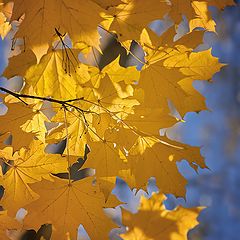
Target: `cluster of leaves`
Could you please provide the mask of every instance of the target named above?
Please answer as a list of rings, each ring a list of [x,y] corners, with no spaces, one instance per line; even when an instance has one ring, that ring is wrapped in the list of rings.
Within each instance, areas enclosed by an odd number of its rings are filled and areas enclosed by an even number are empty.
[[[52,239],[76,239],[78,225],[82,224],[92,239],[107,239],[110,230],[116,226],[104,213],[103,208],[114,207],[119,203],[110,196],[117,176],[125,180],[131,188],[144,189],[149,178],[154,177],[162,193],[154,196],[149,200],[143,199],[138,213],[134,215],[123,212],[123,223],[128,226],[128,232],[122,235],[122,239],[186,239],[188,230],[195,226],[199,209],[187,209],[179,208],[169,212],[163,206],[164,194],[170,193],[184,198],[187,181],[178,171],[177,162],[186,159],[194,170],[206,167],[199,148],[176,142],[159,135],[159,129],[170,127],[182,119],[187,112],[205,110],[204,98],[191,86],[194,80],[209,80],[222,66],[209,50],[198,52],[193,50],[201,43],[204,31],[215,31],[215,24],[208,9],[210,5],[220,9],[234,2],[230,0],[151,0],[147,1],[135,0],[38,0],[0,0],[0,34],[4,38],[9,31],[13,36],[13,50],[9,56],[9,64],[2,75],[8,79],[17,76],[22,78],[24,83],[18,93],[0,86],[2,102],[8,109],[6,113],[0,117],[0,134],[1,181],[4,191],[1,203],[3,210],[0,214],[1,239],[7,239],[6,230],[15,228],[21,231],[33,228],[37,230],[42,224],[52,224],[53,228]],[[79,55],[90,56],[101,52],[99,29],[118,41],[125,50],[142,65],[140,70],[133,66],[122,66],[118,57],[103,67],[98,64],[87,64],[80,60]],[[168,16],[174,24],[160,37],[148,27],[150,22]],[[189,25],[189,32],[177,40],[175,35],[183,16],[187,18]],[[62,153],[48,153],[45,148],[52,143],[64,143]],[[28,211],[22,224],[13,219],[20,207]],[[134,43],[144,52],[144,59],[138,58],[131,50]],[[180,117],[174,115],[170,106],[174,106]]]

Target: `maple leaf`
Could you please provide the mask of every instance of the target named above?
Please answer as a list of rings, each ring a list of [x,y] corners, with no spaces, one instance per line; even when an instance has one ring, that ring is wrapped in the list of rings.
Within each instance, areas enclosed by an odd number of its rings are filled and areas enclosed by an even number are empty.
[[[106,66],[101,70],[97,68],[93,68],[89,69],[91,73],[91,80],[94,87],[97,88],[99,87],[101,79],[103,79],[106,75],[110,78],[113,83],[117,83],[124,80],[125,84],[132,84],[138,81],[140,76],[140,72],[138,71],[137,70],[135,66],[124,67],[120,66],[119,61],[120,61],[120,57],[119,55],[116,59]]]
[[[179,173],[176,163],[184,159],[188,160],[189,163],[196,171],[199,165],[202,168],[206,168],[203,158],[200,153],[199,148],[195,147],[192,147],[172,141],[164,137],[157,139],[153,137],[144,137],[138,136],[134,144],[128,151],[129,153],[127,159],[129,163],[131,171],[132,176],[120,176],[128,183],[128,177],[132,181],[132,177],[135,179],[134,186],[140,188],[144,188],[148,180],[151,176],[155,176],[158,187],[165,193],[171,193],[177,196],[185,196],[185,186],[187,182],[185,178]]]
[[[0,231],[1,239],[4,240],[9,240],[9,238],[7,234],[7,231],[12,230],[19,229],[21,226],[21,224],[15,219],[8,216],[7,211],[0,211]]]
[[[91,238],[103,240],[107,239],[109,232],[115,225],[107,217],[104,213],[102,208],[105,206],[103,194],[99,190],[97,186],[93,186],[93,178],[87,178],[77,181],[70,182],[67,180],[62,180],[54,177],[54,181],[45,181],[32,185],[31,188],[39,194],[40,198],[26,207],[27,211],[29,212],[24,221],[25,224],[30,227],[35,227],[37,230],[42,223],[51,223],[54,228],[52,239],[58,239],[65,238],[67,232],[72,239],[76,239],[78,225],[82,224]]]
[[[96,169],[96,171],[97,181],[100,187],[104,194],[106,199],[108,199],[109,195],[111,192],[114,186],[116,180],[116,176],[118,176],[120,171],[128,168],[128,166],[123,160],[120,156],[121,154],[121,150],[117,148],[114,147],[114,143],[112,142],[110,137],[106,137],[103,141],[91,143],[90,146],[90,153],[88,157],[89,158],[83,166],[88,167]]]
[[[163,137],[159,139],[153,137],[139,136],[131,129],[119,128],[115,127],[111,130],[106,131],[103,139],[98,142],[88,143],[90,147],[90,153],[88,154],[88,158],[84,165],[85,167],[94,168],[96,171],[97,180],[101,188],[105,195],[106,199],[111,191],[115,182],[115,176],[118,176],[125,180],[131,187],[145,188],[146,183],[151,176],[157,177],[156,178],[157,183],[163,192],[175,194],[177,196],[184,196],[185,192],[185,186],[187,182],[183,176],[179,172],[176,163],[183,159],[187,159],[192,167],[197,170],[198,166],[205,168],[206,166],[198,148],[196,147],[192,147],[169,140],[167,138]],[[129,168],[130,172],[126,172]]]
[[[114,119],[114,116],[119,118],[124,119],[130,114],[134,114],[133,108],[134,106],[139,105],[139,101],[134,98],[134,90],[132,86],[130,85],[122,85],[118,83],[113,83],[110,79],[106,78],[102,82],[99,88],[94,90],[93,89],[95,98],[94,103],[95,103],[93,108],[92,106],[92,111],[94,111],[97,113],[109,113]]]
[[[182,240],[187,240],[187,232],[198,224],[197,217],[202,208],[197,208],[187,209],[182,207],[178,207],[173,210],[166,210],[163,201],[167,198],[161,193],[157,194],[153,194],[150,199],[142,197],[140,201],[139,211],[135,214],[130,213],[123,209],[123,224],[128,227],[128,232],[120,235],[125,240],[131,239],[146,240],[164,239],[169,240],[177,239]]]
[[[34,183],[39,181],[43,178],[50,179],[50,173],[56,173],[67,172],[67,168],[68,166],[66,157],[62,157],[58,154],[46,154],[44,151],[45,147],[43,143],[35,140],[29,145],[29,149],[23,148],[13,154],[13,150],[11,147],[7,147],[0,151],[0,156],[9,167],[6,173],[2,176],[1,183],[4,188],[4,195],[1,201],[2,206],[7,209],[10,214],[16,214],[16,211],[28,203],[36,199],[39,196],[30,188],[29,183]]]
[[[108,8],[107,13],[105,17],[109,23],[110,27],[109,30],[116,32],[120,41],[124,41],[133,39],[138,40],[140,36],[142,29],[146,27],[148,24],[154,20],[160,19],[168,12],[169,8],[167,1],[163,0],[142,1],[140,0],[124,0],[123,3],[115,7]]]
[[[167,104],[167,99],[170,99],[174,104],[177,103],[177,104],[184,103],[184,99],[186,98],[187,93],[185,93],[178,83],[184,76],[176,69],[170,69],[163,67],[162,62],[157,62],[152,64],[151,64],[143,70],[142,70],[140,79],[138,87],[144,90],[144,101],[145,105],[149,108],[151,107],[158,108]],[[175,108],[178,110],[178,107]]]
[[[192,52],[189,56],[187,52],[178,54],[174,54],[165,60],[164,61],[164,66],[171,69],[172,68],[179,68],[180,72],[182,72],[186,77],[197,80],[210,80],[214,73],[218,72],[222,66],[224,66],[225,65],[219,63],[217,58],[212,56],[211,54],[211,50],[205,50],[207,51],[197,52],[199,53]],[[209,68],[210,63],[211,64],[211,68]]]
[[[3,40],[10,31],[11,29],[12,28],[10,22],[9,24],[9,19],[11,15],[12,7],[12,3],[6,4],[5,5],[3,1],[0,1],[0,35]]]
[[[0,35],[2,39],[4,39],[10,30],[11,28],[11,24],[10,26],[9,22],[6,21],[6,19],[5,15],[1,12],[0,13]]]
[[[215,25],[216,25],[213,19],[212,19],[210,11],[208,9],[209,6],[214,6],[219,8],[222,9],[226,6],[235,4],[234,1],[230,0],[208,0],[210,1],[202,0],[197,0],[195,1],[191,0],[187,0],[183,2],[178,0],[171,0],[171,6],[172,6],[169,14],[176,24],[179,24],[182,20],[184,15],[185,16],[186,16],[189,21],[190,32],[191,31],[196,28],[203,28],[209,31],[215,31]]]
[[[169,14],[170,16],[177,24],[181,22],[183,18],[183,16],[184,14],[187,18],[189,20],[193,18],[194,18],[195,14],[191,4],[192,0],[187,0],[183,1],[179,0],[171,0],[171,6],[172,6]]]
[[[192,52],[192,48],[187,48],[183,45],[178,45],[174,48],[164,47],[156,47],[151,45],[150,39],[146,36],[141,40],[145,39],[148,44],[146,47],[147,51],[146,62],[142,70],[138,86],[143,89],[144,93],[145,104],[149,107],[157,107],[164,105],[164,101],[171,100],[174,105],[180,114],[184,116],[186,112],[193,111],[199,111],[199,109],[205,109],[204,99],[192,86],[193,80],[209,80],[214,73],[218,72],[223,65],[219,63],[217,59],[212,56],[210,50],[208,50],[201,52]],[[209,64],[214,67],[209,68]]]
[[[151,29],[147,28],[143,29],[142,33],[141,34],[139,43],[140,43],[143,49],[146,53],[145,60],[146,58],[146,62],[151,62],[167,57],[165,53],[169,53],[171,57],[172,50],[175,50],[173,53],[177,53],[176,50],[178,50],[179,51],[180,50],[179,54],[184,51],[189,51],[194,49],[204,42],[203,41],[204,31],[201,31],[197,30],[187,33],[179,38],[175,40],[176,34],[176,30],[175,26],[172,26],[162,34],[159,36],[154,32]]]
[[[30,50],[29,50],[22,52],[23,53],[17,55],[10,58],[9,57],[9,61],[8,65],[4,71],[3,76],[5,76],[7,78],[11,78],[15,76],[25,76],[25,74],[28,69],[29,68],[37,63],[37,61],[36,57],[32,51]]]
[[[26,105],[21,102],[12,103],[4,102],[4,103],[8,108],[8,110],[6,114],[0,116],[0,130],[1,134],[10,133],[13,135],[12,144],[15,150],[16,150],[23,146],[28,146],[31,141],[32,141],[33,135],[32,133],[26,133],[22,128],[23,124],[25,123],[34,116],[34,112],[31,106]],[[24,142],[21,140],[24,139]]]
[[[0,10],[5,16],[8,20],[9,20],[12,14],[13,4],[11,1],[5,0],[0,0]]]
[[[161,108],[151,108],[148,106],[144,106],[144,104],[140,104],[140,105],[135,107],[134,112],[134,114],[128,115],[128,117],[123,121],[126,123],[131,126],[133,126],[134,129],[139,130],[144,133],[156,136],[159,136],[159,130],[163,128],[166,128],[172,126],[176,123],[178,122],[178,120],[169,114],[168,107],[166,103],[162,103]],[[165,105],[165,108],[162,106]]]
[[[61,140],[68,139],[68,146],[63,153],[67,154],[67,150],[68,151],[70,155],[77,156],[84,156],[85,150],[85,146],[87,143],[87,138],[86,134],[89,126],[85,125],[92,121],[92,115],[90,114],[84,114],[75,110],[72,111],[67,111],[66,114],[66,123],[68,127],[66,129],[65,124],[63,124],[51,131],[48,137],[47,138],[47,142],[50,143],[60,142]],[[51,120],[54,122],[60,122],[64,123],[65,122],[64,109],[59,111],[58,111],[57,115]]]
[[[72,55],[70,60],[65,60],[61,50],[53,51],[44,56],[41,60],[40,63],[32,66],[27,70],[24,76],[23,76],[26,82],[26,85],[23,91],[28,94],[30,88],[39,96],[50,96],[54,98],[61,99],[65,100],[68,99],[76,98],[76,85],[85,83],[90,79],[83,69],[80,65],[77,67],[76,59]],[[69,63],[73,68],[74,69],[68,69]],[[65,67],[65,61],[70,61],[70,63],[67,62]],[[81,74],[83,70],[85,74]]]
[[[27,120],[27,122],[22,125],[22,128],[25,132],[30,133],[34,133],[37,139],[44,143],[45,141],[45,136],[47,133],[47,129],[45,125],[45,122],[49,122],[49,119],[41,112],[43,111],[37,110],[36,113],[31,120]]]
[[[55,0],[47,1],[41,0],[36,3],[36,2],[29,0],[14,0],[14,6],[11,20],[19,20],[24,15],[24,17],[16,34],[15,33],[15,38],[24,38],[26,47],[31,49],[36,54],[38,61],[45,54],[46,54],[49,47],[52,43],[56,34],[55,28],[59,28],[62,33],[68,33],[73,43],[82,42],[88,45],[97,47],[99,44],[99,36],[97,31],[97,27],[101,20],[99,15],[102,10],[97,4],[89,0],[74,0],[70,2],[66,0]]]
[[[220,63],[219,63],[217,58],[213,57],[211,54],[211,50],[207,50],[205,51],[196,53],[194,52],[189,55],[187,52],[178,54],[177,53],[164,60],[163,65],[169,69],[178,69],[185,77],[178,82],[180,87],[184,92],[183,100],[179,101],[173,98],[170,98],[181,115],[183,115],[189,111],[198,111],[201,109],[206,109],[203,97],[193,88],[192,83],[195,80],[211,80],[211,77],[217,72],[225,65]],[[211,68],[208,66],[211,65]]]
[[[196,14],[196,17],[190,20],[189,23],[190,31],[191,31],[196,28],[201,27],[206,29],[207,30],[211,31],[215,31],[215,23],[213,19],[212,21],[210,14],[208,10],[208,2],[206,2],[192,1],[192,6]]]

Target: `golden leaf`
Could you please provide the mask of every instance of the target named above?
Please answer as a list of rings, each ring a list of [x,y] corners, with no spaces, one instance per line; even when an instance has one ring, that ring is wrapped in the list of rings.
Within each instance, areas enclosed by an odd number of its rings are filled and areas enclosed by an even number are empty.
[[[2,39],[4,39],[10,30],[11,28],[11,24],[10,26],[9,22],[6,21],[6,19],[5,15],[1,12],[0,13],[0,35]]]
[[[12,142],[12,144],[15,150],[16,150],[23,146],[28,146],[31,141],[32,141],[33,135],[32,133],[26,133],[22,128],[23,124],[25,123],[34,116],[34,112],[31,106],[23,104],[22,102],[12,103],[4,102],[8,108],[7,114],[0,116],[0,130],[1,134],[7,133],[11,133],[13,137]]]
[[[140,0],[124,0],[123,3],[115,7],[111,7],[107,10],[107,14],[109,14],[104,17],[110,22],[110,31],[116,32],[120,41],[124,41],[133,39],[138,40],[142,31],[148,24],[154,20],[160,19],[168,12],[169,8],[167,1],[163,0],[142,1]]]
[[[131,174],[130,178],[135,178],[135,185],[138,188],[145,188],[147,182],[150,177],[155,176],[158,187],[165,193],[171,193],[177,196],[184,196],[186,190],[185,188],[187,181],[179,172],[176,163],[182,161],[180,160],[186,159],[189,163],[196,171],[199,165],[202,168],[206,168],[203,157],[201,156],[199,148],[186,145],[171,141],[165,137],[162,137],[158,139],[153,137],[141,137],[139,136],[136,140],[135,144],[129,150],[129,155],[127,158],[131,170]],[[127,183],[129,176],[121,176]]]
[[[29,145],[29,149],[23,148],[16,152],[12,155],[13,151],[11,147],[4,148],[3,150],[0,150],[0,156],[9,167],[8,171],[2,176],[1,182],[4,188],[4,195],[1,201],[1,203],[5,209],[7,209],[10,214],[16,214],[17,210],[30,202],[38,198],[38,195],[33,191],[29,185],[29,183],[34,183],[42,180],[42,178],[47,179],[51,178],[50,173],[58,173],[67,172],[67,168],[68,166],[66,157],[62,157],[58,154],[47,154],[44,152],[45,146],[39,141],[34,141]]]
[[[130,213],[123,209],[123,224],[128,227],[128,231],[120,236],[125,240],[130,240],[134,239],[139,240],[159,240],[157,239],[174,240],[176,239],[181,240],[187,240],[187,234],[189,230],[193,228],[198,224],[197,217],[202,208],[195,208],[187,209],[182,207],[178,207],[172,211],[165,209],[163,202],[166,198],[162,193],[157,193],[159,194],[155,194],[149,199],[142,197],[141,200],[138,213],[134,214]]]
[[[0,211],[0,235],[2,240],[9,240],[9,237],[7,235],[7,231],[11,230],[15,230],[20,228],[21,226],[21,224],[15,219],[8,216],[7,211]]]
[[[63,57],[62,51],[58,50],[59,51],[53,51],[44,56],[41,60],[39,64],[34,65],[29,68],[24,76],[26,82],[26,86],[23,91],[27,94],[31,86],[33,90],[38,96],[50,96],[57,99],[67,100],[68,99],[76,98],[76,85],[84,83],[90,79],[86,78],[87,74],[83,75],[81,74],[82,70],[81,66],[75,66],[78,64],[73,57],[67,60]]]
[[[69,233],[71,239],[76,239],[78,225],[82,224],[91,238],[94,239],[104,240],[108,238],[109,231],[115,226],[107,216],[103,213],[104,199],[103,195],[99,190],[97,186],[92,185],[93,178],[88,178],[78,181],[70,182],[67,180],[62,180],[54,177],[54,181],[45,181],[37,183],[30,187],[39,194],[40,198],[26,207],[27,211],[29,212],[24,222],[28,226],[38,229],[42,223],[48,223],[53,224],[54,229],[53,233],[52,240],[62,239],[66,239],[66,233]]]
[[[191,31],[196,28],[201,27],[209,31],[215,31],[215,23],[213,19],[212,21],[210,14],[208,10],[208,3],[206,2],[192,1],[192,6],[196,14],[196,17],[190,20],[189,23],[190,31]]]
[[[38,60],[39,61],[42,56],[47,53],[47,51],[56,37],[56,33],[55,29],[59,28],[59,31],[62,35],[68,33],[74,43],[81,42],[85,43],[88,45],[97,47],[99,44],[99,36],[97,31],[97,27],[101,20],[99,15],[102,10],[97,4],[89,0],[74,0],[70,2],[66,0],[55,0],[47,1],[41,0],[37,2],[29,0],[13,0],[14,4],[12,20],[19,20],[24,15],[23,21],[20,25],[19,29],[14,38],[24,38],[26,47],[31,49],[35,53]]]

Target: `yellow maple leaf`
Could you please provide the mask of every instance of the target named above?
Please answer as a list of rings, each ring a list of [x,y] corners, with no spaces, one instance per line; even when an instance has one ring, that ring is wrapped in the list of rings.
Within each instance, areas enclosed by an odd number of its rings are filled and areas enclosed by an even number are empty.
[[[58,27],[61,34],[68,33],[73,43],[82,42],[88,45],[98,47],[99,43],[99,36],[97,30],[97,26],[102,20],[99,14],[103,10],[96,4],[89,0],[74,0],[70,2],[66,0],[55,0],[47,1],[41,0],[37,2],[29,0],[13,0],[14,4],[12,20],[19,20],[24,15],[23,21],[21,23],[18,31],[15,36],[15,38],[24,38],[26,47],[31,49],[36,54],[38,61],[45,54],[46,54],[49,47],[56,37],[56,33],[55,29]]]
[[[196,16],[192,19],[189,20],[189,24],[190,30],[191,31],[196,28],[201,27],[209,31],[215,31],[215,26],[216,24],[214,20],[212,19],[208,10],[208,2],[192,1],[192,6],[195,12]]]
[[[4,39],[10,30],[11,28],[11,24],[10,26],[9,22],[6,21],[6,19],[5,15],[1,12],[0,13],[0,35],[2,39]]]
[[[13,4],[11,0],[0,0],[0,11],[5,15],[7,19],[10,19],[12,14]]]
[[[203,96],[202,96],[193,88],[192,83],[195,80],[211,80],[212,76],[222,68],[225,65],[220,63],[217,58],[211,55],[211,50],[205,50],[207,51],[199,52],[195,53],[195,52],[188,54],[188,52],[182,53],[176,53],[171,56],[165,60],[164,59],[163,65],[169,69],[178,69],[185,76],[177,83],[184,92],[183,97],[180,101],[174,98],[170,98],[181,115],[183,115],[189,111],[198,111],[206,109]],[[180,93],[180,91],[177,92]]]
[[[39,196],[30,188],[29,183],[34,183],[39,181],[43,178],[50,179],[50,173],[56,173],[67,172],[68,163],[66,157],[62,157],[58,154],[46,154],[44,151],[45,145],[39,141],[34,140],[29,146],[29,149],[23,148],[13,154],[13,150],[11,147],[7,147],[0,151],[0,156],[9,167],[6,173],[2,176],[1,183],[4,188],[4,195],[2,199],[1,198],[1,203],[5,209],[7,209],[10,214],[16,214],[17,210],[35,199]]]
[[[34,133],[37,139],[44,143],[45,141],[45,136],[47,133],[47,129],[45,125],[45,122],[49,122],[49,119],[41,112],[43,111],[37,110],[35,114],[31,120],[27,120],[26,123],[25,123],[21,126],[24,131],[28,133]]]
[[[183,1],[179,0],[171,0],[171,9],[169,14],[172,19],[173,19],[175,23],[179,24],[182,20],[183,19],[183,15],[185,15],[187,18],[189,20],[193,18],[195,14],[191,4],[192,0],[187,0]]]
[[[167,104],[167,99],[169,99],[175,103],[181,103],[184,99],[187,94],[184,91],[179,85],[178,83],[184,76],[176,69],[171,69],[165,68],[161,62],[157,62],[150,65],[143,70],[142,70],[140,79],[138,87],[144,90],[144,104],[148,107],[158,108]]]
[[[189,22],[190,31],[191,31],[195,28],[203,28],[209,31],[215,31],[215,25],[216,25],[213,19],[212,19],[210,11],[208,9],[209,6],[214,6],[220,8],[218,9],[222,9],[226,6],[235,4],[233,0],[208,0],[210,1],[202,0],[187,0],[183,1],[177,0],[171,0],[171,9],[169,14],[171,18],[177,25],[183,20],[183,16],[186,16]]]
[[[205,109],[204,98],[193,88],[192,84],[193,80],[210,80],[213,74],[219,71],[223,65],[218,62],[217,58],[213,57],[210,50],[208,50],[201,52],[192,52],[192,48],[188,48],[183,45],[178,45],[173,48],[165,47],[157,47],[152,49],[152,47],[147,51],[146,62],[142,70],[138,86],[143,89],[144,93],[145,104],[149,107],[157,107],[162,106],[164,101],[171,100],[179,113],[184,116],[186,112],[193,111],[198,111],[201,109]],[[145,36],[145,41],[149,44],[151,44],[150,40]],[[210,64],[212,67],[208,68]]]
[[[137,130],[145,133],[151,135],[159,136],[159,131],[161,128],[165,128],[173,126],[174,124],[178,122],[177,119],[170,115],[168,109],[167,103],[166,102],[161,105],[161,108],[152,108],[148,106],[144,106],[144,104],[140,104],[140,105],[135,107],[134,110],[134,114],[128,115],[128,117],[123,121],[126,123],[131,126],[135,129]],[[165,105],[165,108],[162,106]]]
[[[67,151],[70,155],[77,156],[84,156],[85,150],[85,146],[87,143],[87,138],[88,128],[90,128],[89,124],[92,120],[92,114],[85,114],[75,110],[69,111],[66,112],[66,121],[67,127],[66,129],[65,122],[64,109],[61,109],[57,114],[52,120],[54,122],[61,122],[62,124],[58,127],[51,131],[46,140],[50,143],[60,142],[61,140],[68,139],[68,145],[64,152],[67,155]]]
[[[186,77],[197,80],[210,80],[214,73],[218,72],[223,65],[224,67],[224,64],[220,64],[217,58],[212,56],[211,53],[211,48],[210,50],[206,50],[201,52],[193,52],[189,54],[187,52],[178,54],[174,54],[165,60],[164,61],[164,66],[171,69],[174,68],[179,68],[180,72],[182,72]],[[211,68],[208,67],[211,66]]]
[[[21,102],[12,103],[4,102],[4,103],[8,108],[8,110],[6,114],[0,116],[0,130],[1,134],[10,133],[11,133],[13,137],[12,140],[12,144],[15,150],[16,150],[23,146],[28,146],[28,145],[31,141],[33,137],[33,133],[26,133],[22,128],[23,124],[25,123],[34,116],[34,112],[32,108],[32,106],[26,105]],[[24,141],[21,140],[24,139]]]
[[[29,68],[24,76],[25,82],[26,80],[26,85],[23,92],[28,93],[31,86],[33,90],[38,96],[50,96],[54,98],[59,99],[65,100],[75,98],[77,97],[76,90],[76,85],[85,83],[90,79],[86,73],[85,67],[79,65],[73,57],[73,55],[70,60],[65,60],[61,50],[53,51],[44,56],[41,60],[39,64],[34,65]],[[66,69],[69,65],[71,69]],[[83,70],[85,74],[81,74]],[[64,61],[70,61],[70,63],[66,62]],[[67,66],[64,65],[67,64]]]
[[[157,239],[174,240],[176,239],[181,240],[187,240],[187,234],[189,230],[193,228],[198,224],[197,217],[202,208],[195,208],[187,209],[180,206],[173,210],[169,210],[165,209],[163,202],[166,198],[162,193],[158,193],[153,195],[149,200],[142,196],[141,200],[138,213],[134,214],[130,213],[123,209],[123,224],[126,225],[128,229],[126,233],[120,235],[125,240],[159,240]]]
[[[212,20],[211,15],[208,9],[209,3],[211,1],[199,1],[187,0],[183,2],[179,0],[171,0],[171,6],[172,4],[171,10],[169,16],[173,19],[174,23],[178,24],[183,20],[183,16],[186,16],[189,22],[190,33],[193,29],[200,27],[210,31],[215,31],[215,23],[213,19]]]
[[[142,31],[148,24],[154,20],[160,19],[168,12],[169,8],[167,1],[163,0],[142,1],[140,0],[122,0],[123,3],[115,7],[111,7],[107,9],[107,14],[104,16],[110,26],[109,30],[116,32],[120,41],[124,41],[133,39],[138,40]]]
[[[76,239],[78,225],[82,224],[91,238],[94,239],[104,240],[108,238],[109,231],[115,226],[108,217],[104,214],[103,209],[105,203],[103,195],[99,190],[97,186],[93,186],[93,178],[87,178],[77,181],[70,182],[67,180],[62,180],[54,177],[54,181],[44,181],[31,186],[33,190],[37,192],[40,196],[38,200],[26,206],[28,213],[24,221],[27,226],[38,229],[42,223],[51,223],[56,231],[53,231],[52,239],[66,239],[66,233],[69,233],[70,239]]]
[[[97,181],[106,198],[107,199],[113,188],[116,180],[116,176],[118,176],[120,171],[126,169],[129,167],[122,157],[124,157],[122,150],[116,143],[116,134],[111,134],[113,133],[109,130],[105,132],[104,138],[97,142],[93,142],[89,143],[90,151],[88,158],[84,165],[85,167],[94,168],[96,172]]]
[[[1,240],[8,240],[10,239],[7,234],[7,231],[12,230],[20,229],[21,228],[21,224],[15,219],[9,216],[8,215],[7,211],[0,211],[0,232]]]
[[[159,36],[154,32],[150,29],[144,29],[141,34],[140,42],[144,50],[152,58],[154,53],[156,54],[164,48],[161,47],[174,47],[179,45],[183,45],[188,49],[194,49],[198,46],[203,43],[203,41],[204,31],[196,30],[185,34],[179,38],[175,40],[176,34],[176,27],[172,26],[162,34]]]
[[[196,171],[199,165],[202,168],[206,168],[203,157],[201,156],[199,148],[186,145],[171,141],[165,137],[162,137],[158,139],[153,137],[144,137],[138,136],[133,146],[128,150],[129,154],[128,155],[127,160],[130,166],[132,176],[121,176],[127,183],[129,177],[135,179],[135,185],[139,188],[144,188],[148,180],[151,176],[155,176],[158,187],[165,193],[171,193],[177,196],[184,196],[186,191],[185,187],[187,182],[185,178],[179,173],[176,163],[184,159],[186,159]]]
[[[139,105],[139,101],[134,98],[134,90],[133,86],[124,84],[124,83],[119,82],[119,83],[112,82],[108,76],[106,76],[101,82],[101,83],[98,89],[93,89],[94,95],[94,99],[93,103],[94,103],[91,109],[93,111],[97,113],[102,113],[106,112],[110,114],[111,116],[116,115],[124,119],[128,114],[132,114],[133,112],[133,106]]]
[[[10,3],[5,4],[5,2],[1,1],[0,2],[0,35],[3,40],[10,31],[12,27],[10,23],[9,24],[9,19],[11,15],[12,9],[12,4]]]
[[[154,32],[150,29],[143,29],[140,38],[139,42],[143,48],[146,54],[145,58],[146,62],[152,63],[161,59],[169,57],[165,54],[169,54],[171,56],[179,51],[178,54],[180,54],[186,51],[190,51],[194,49],[202,43],[203,39],[204,31],[196,30],[185,34],[179,38],[175,40],[176,34],[176,30],[175,26],[172,26],[162,34],[159,36]]]
[[[125,84],[131,84],[139,80],[140,72],[138,71],[137,70],[135,66],[123,67],[119,64],[120,59],[119,55],[116,59],[106,66],[101,70],[97,68],[93,67],[89,69],[89,70],[91,74],[91,80],[94,87],[97,88],[99,87],[101,81],[105,76],[106,75],[110,78],[112,82],[117,83],[124,80]]]
[[[28,69],[29,68],[37,63],[37,61],[36,57],[32,51],[30,50],[29,50],[22,52],[23,53],[17,55],[10,58],[9,57],[9,61],[8,65],[4,71],[3,76],[5,76],[7,78],[11,78],[15,76],[25,76],[25,74]]]

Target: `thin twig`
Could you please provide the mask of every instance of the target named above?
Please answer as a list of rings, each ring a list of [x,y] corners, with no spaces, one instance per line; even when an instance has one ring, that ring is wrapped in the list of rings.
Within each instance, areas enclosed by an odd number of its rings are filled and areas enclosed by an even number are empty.
[[[57,103],[63,106],[68,106],[76,109],[82,112],[83,113],[93,113],[92,111],[84,110],[80,108],[69,103],[70,102],[79,101],[84,99],[85,98],[81,98],[66,100],[60,100],[52,98],[47,97],[43,97],[31,95],[23,94],[16,93],[12,91],[2,87],[0,87],[0,90],[13,96],[21,101],[25,104],[28,105],[25,101],[22,100],[22,98],[32,99],[36,99],[40,100],[45,101],[56,103]]]
[[[66,108],[64,105],[64,120],[66,135],[66,148],[67,154],[68,170],[68,180],[70,185],[71,181],[71,175],[70,171],[71,169],[70,158],[69,143],[68,127],[67,123]]]

